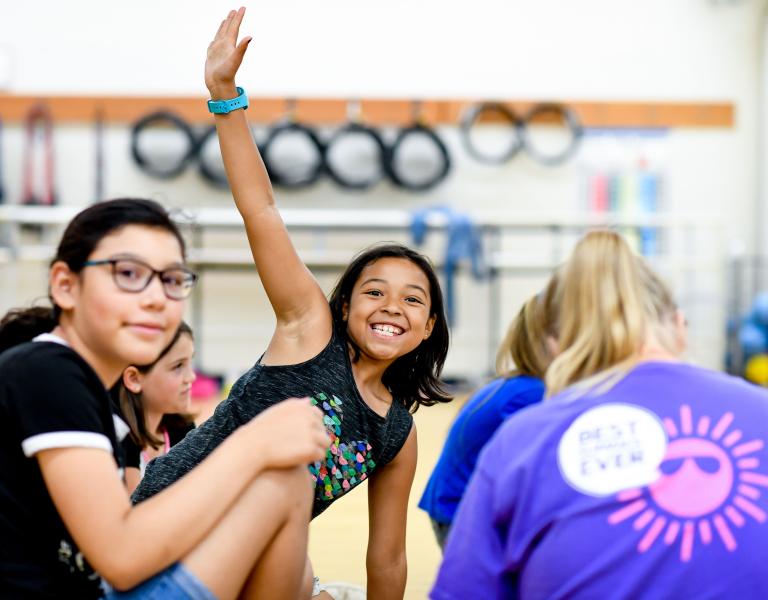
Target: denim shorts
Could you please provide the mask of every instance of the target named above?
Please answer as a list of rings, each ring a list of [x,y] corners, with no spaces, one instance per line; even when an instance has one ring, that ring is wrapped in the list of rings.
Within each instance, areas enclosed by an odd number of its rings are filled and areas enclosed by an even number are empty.
[[[109,589],[105,596],[105,600],[217,600],[210,590],[193,574],[180,563],[177,563],[130,590],[122,592]]]

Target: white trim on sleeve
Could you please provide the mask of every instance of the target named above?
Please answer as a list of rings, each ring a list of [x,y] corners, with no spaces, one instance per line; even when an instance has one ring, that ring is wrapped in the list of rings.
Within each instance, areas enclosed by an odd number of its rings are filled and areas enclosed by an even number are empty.
[[[56,343],[64,346],[69,347],[69,344],[61,337],[51,333],[44,333],[36,336],[31,340],[34,342],[47,342]]]
[[[100,433],[80,431],[59,431],[34,435],[22,441],[22,449],[26,457],[31,457],[43,450],[59,448],[78,447],[101,449],[106,451],[112,454],[112,446],[108,437]]]
[[[112,416],[116,434],[117,441],[122,442],[130,432],[130,428],[124,420],[117,415],[113,413]]]

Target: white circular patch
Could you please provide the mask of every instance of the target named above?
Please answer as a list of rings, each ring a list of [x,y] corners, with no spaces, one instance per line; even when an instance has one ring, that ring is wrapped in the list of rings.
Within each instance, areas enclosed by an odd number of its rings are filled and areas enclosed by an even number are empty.
[[[667,437],[661,422],[653,412],[635,405],[615,403],[598,406],[580,415],[563,434],[558,447],[558,462],[562,476],[569,485],[583,493],[595,496],[606,496],[625,489],[647,486],[659,477],[658,467],[666,451]]]

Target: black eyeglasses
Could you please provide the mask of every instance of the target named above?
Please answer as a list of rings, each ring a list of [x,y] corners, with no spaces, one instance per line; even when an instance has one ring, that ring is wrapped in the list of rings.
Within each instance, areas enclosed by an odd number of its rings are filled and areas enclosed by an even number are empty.
[[[113,279],[118,288],[124,291],[132,293],[139,293],[147,288],[156,274],[160,278],[166,297],[173,300],[182,300],[189,296],[197,280],[197,274],[183,267],[175,267],[159,271],[139,260],[123,258],[125,259],[107,259],[86,261],[83,266],[95,266],[109,264],[112,268]]]

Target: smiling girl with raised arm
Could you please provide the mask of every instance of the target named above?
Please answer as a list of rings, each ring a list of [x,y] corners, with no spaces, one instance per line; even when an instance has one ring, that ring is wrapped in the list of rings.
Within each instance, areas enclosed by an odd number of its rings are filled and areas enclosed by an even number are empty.
[[[287,397],[309,395],[321,410],[332,442],[326,456],[309,467],[316,483],[313,516],[365,480],[369,480],[369,539],[366,563],[369,599],[402,598],[406,580],[405,532],[408,498],[416,465],[416,433],[410,412],[420,406],[450,401],[438,379],[448,350],[448,332],[438,280],[428,259],[401,245],[376,246],[358,255],[345,271],[328,301],[312,274],[298,256],[276,206],[270,181],[252,138],[244,110],[243,93],[234,80],[251,38],[237,42],[244,9],[228,14],[209,47],[204,76],[212,99],[223,160],[237,208],[242,215],[255,264],[276,318],[275,331],[264,354],[250,370],[240,378],[213,416],[164,456],[152,462],[133,498],[141,500],[170,484],[207,455],[241,423]]]

